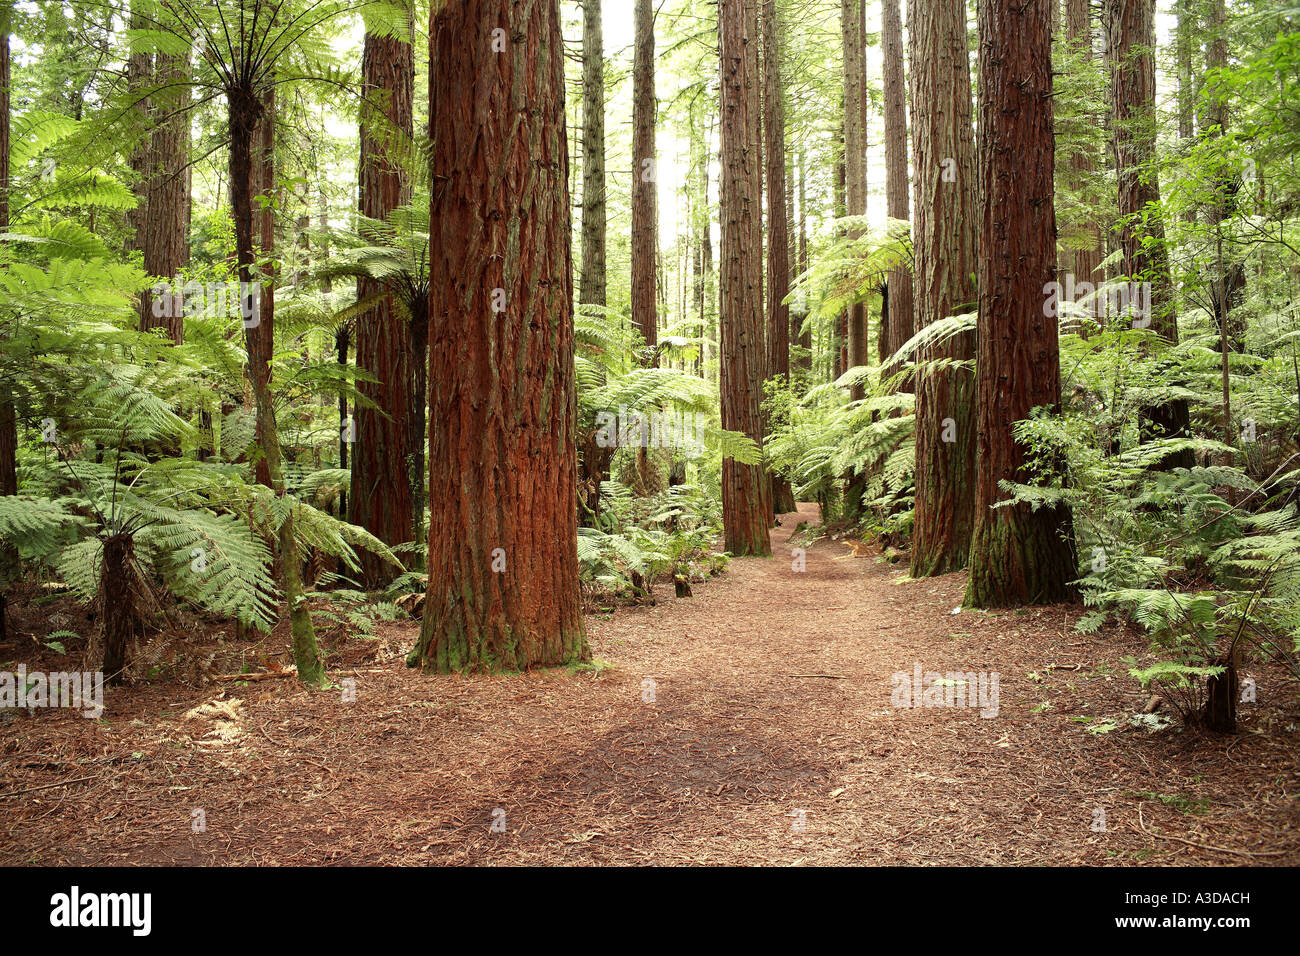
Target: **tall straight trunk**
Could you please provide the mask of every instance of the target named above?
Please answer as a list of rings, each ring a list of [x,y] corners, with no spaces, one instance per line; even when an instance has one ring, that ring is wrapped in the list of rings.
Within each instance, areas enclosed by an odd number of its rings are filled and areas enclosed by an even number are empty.
[[[848,343],[847,339],[848,311],[844,309],[833,321],[831,335],[832,359],[831,364],[832,380],[837,380],[848,367]],[[838,217],[847,216],[847,204],[846,189],[847,177],[844,128],[842,122],[839,132],[840,155],[835,170],[833,184],[835,212]]]
[[[582,109],[583,134],[582,145],[582,254],[579,302],[606,306],[606,200],[603,36],[601,0],[582,0],[584,30],[583,34]]]
[[[146,168],[146,190],[145,217],[141,222],[144,269],[148,275],[165,278],[171,285],[171,301],[155,309],[151,291],[141,294],[141,329],[164,328],[175,344],[181,344],[184,336],[180,270],[189,264],[189,214],[190,194],[189,163],[189,55],[171,56],[158,52],[155,57],[153,76],[157,88],[150,99],[154,122]]]
[[[654,15],[651,0],[635,0],[634,21],[633,106],[633,154],[634,162],[631,203],[632,226],[631,241],[631,314],[634,327],[639,331],[647,349],[653,350],[657,345],[656,271],[657,225],[657,198],[655,136],[656,112],[654,64]]]
[[[429,313],[429,496],[433,504],[428,537],[428,582],[421,633],[407,663],[432,672],[511,670],[566,663],[589,657],[582,622],[578,580],[571,240],[564,100],[564,53],[558,0],[468,0],[432,8],[430,24],[431,251]]]
[[[763,373],[765,364],[764,324],[760,301],[760,253],[754,246],[753,217],[757,216],[761,200],[754,190],[756,156],[750,149],[752,99],[748,90],[758,79],[750,75],[750,59],[744,50],[749,14],[746,0],[719,0],[718,24],[720,44],[721,154],[720,204],[722,232],[720,267],[720,313],[721,411],[723,428],[742,432],[761,444],[763,438],[761,411]],[[722,492],[726,549],[736,555],[769,555],[768,516],[770,509],[770,488],[759,465],[743,465],[730,458],[723,459]]]
[[[863,24],[864,10],[863,0],[841,0],[841,28],[843,48],[844,92],[844,132],[846,199],[846,215],[863,217],[866,213],[867,189],[866,178],[865,81],[865,37]],[[865,305],[859,302],[850,306],[847,319],[847,368],[868,365],[867,324]],[[864,386],[856,385],[850,391],[854,399],[861,399],[865,393]]]
[[[1242,316],[1232,314],[1241,305],[1246,278],[1243,263],[1233,260],[1225,251],[1224,223],[1235,214],[1237,193],[1242,182],[1234,169],[1221,171],[1214,181],[1214,198],[1207,211],[1216,257],[1215,276],[1210,285],[1213,319],[1224,345],[1231,351],[1240,352],[1245,348],[1246,327]],[[1227,69],[1226,0],[1210,0],[1209,15],[1211,33],[1207,47],[1206,65],[1209,71],[1219,71]],[[1229,127],[1229,114],[1226,101],[1218,89],[1206,104],[1203,134],[1209,136],[1223,136]]]
[[[230,137],[229,175],[236,244],[237,272],[243,292],[243,311],[252,316],[246,321],[245,340],[256,413],[257,437],[262,454],[257,467],[276,496],[284,496],[285,485],[277,427],[270,386],[268,363],[273,326],[273,300],[270,279],[257,265],[258,253],[269,257],[274,251],[274,228],[269,213],[261,218],[261,250],[254,247],[254,189],[260,187],[270,192],[273,184],[272,147],[274,140],[275,101],[272,86],[259,91],[250,80],[226,89]],[[294,654],[301,682],[320,685],[324,677],[324,669],[301,581],[301,560],[294,530],[295,520],[291,511],[282,521],[278,535],[278,558],[283,570],[285,600],[289,608]],[[259,306],[252,308],[253,289],[260,290]]]
[[[967,313],[975,307],[978,236],[977,185],[964,0],[939,0],[931,4],[909,3],[909,57],[912,87],[911,140],[916,200],[913,212],[914,308],[918,329],[952,315]],[[967,566],[973,517],[974,444],[974,369],[951,366],[918,373],[915,384],[915,500],[911,573],[915,577],[943,574]],[[919,361],[949,360],[970,363],[975,357],[975,334],[967,332],[922,350]]]
[[[806,183],[807,175],[805,152],[801,146],[798,156],[798,269],[801,275],[809,268],[808,248]],[[798,343],[805,352],[798,366],[811,375],[812,365],[812,332],[810,327],[804,327],[808,311],[805,298],[802,314],[798,315],[795,320],[799,328]]]
[[[148,90],[153,81],[153,54],[142,50],[129,52],[127,60],[126,82],[133,109],[143,128],[128,158],[128,165],[132,172],[132,186],[137,205],[126,214],[130,231],[128,242],[128,251],[144,251],[148,222],[148,209],[151,151],[151,138],[144,130],[148,127],[150,108]],[[130,29],[146,30],[149,24],[146,15],[134,9],[129,16]]]
[[[1169,345],[1178,344],[1177,319],[1162,218],[1150,211],[1159,208],[1160,193],[1155,160],[1156,131],[1155,118],[1154,0],[1105,0],[1104,12],[1110,70],[1112,134],[1118,182],[1119,241],[1125,272],[1131,282],[1150,282],[1151,314],[1141,319]],[[1142,438],[1187,436],[1189,413],[1186,401],[1179,399],[1143,411]],[[1190,467],[1193,461],[1190,451],[1167,456],[1159,467]]]
[[[357,281],[358,302],[381,295],[375,305],[356,317],[356,363],[377,377],[375,382],[359,382],[359,392],[367,401],[358,403],[355,413],[350,490],[352,520],[391,546],[416,539],[416,509],[423,497],[423,435],[413,427],[417,404],[423,409],[424,395],[416,393],[416,370],[426,359],[422,350],[417,353],[413,317],[407,317],[382,282],[364,278]],[[396,208],[410,202],[411,189],[398,156],[392,152],[389,128],[410,136],[413,131],[414,52],[411,40],[367,32],[363,46],[359,181],[359,210],[362,216],[382,221]],[[361,557],[361,575],[365,589],[376,589],[388,583],[393,570],[384,559],[365,552]]]
[[[258,320],[246,330],[250,377],[256,413],[256,440],[263,452],[254,464],[255,481],[268,487],[274,487],[267,447],[271,441],[264,429],[267,425],[258,405],[258,396],[263,392],[269,395],[271,374],[270,366],[274,345],[274,289],[272,256],[275,240],[275,206],[271,200],[274,192],[274,147],[276,112],[274,88],[268,85],[260,94],[258,120],[253,135],[253,163],[251,173],[252,195],[266,199],[253,214],[256,228],[256,256],[264,263],[259,272]]]
[[[11,133],[10,100],[11,71],[9,35],[13,0],[0,0],[0,233],[8,232],[10,222],[10,143]],[[16,467],[17,439],[17,423],[16,412],[8,380],[0,380],[0,495],[16,495],[18,491]],[[8,586],[18,577],[18,557],[15,549],[0,547],[0,642],[7,637]]]
[[[910,217],[907,156],[908,150],[906,95],[900,0],[882,0],[882,24],[884,103],[885,168],[887,214],[890,219],[908,221]],[[882,314],[884,352],[886,356],[896,353],[914,334],[913,280],[910,270],[904,266],[890,270],[887,280],[887,314]],[[882,369],[882,375],[892,374],[896,369]]]
[[[1066,508],[992,507],[1007,496],[998,482],[1028,482],[1029,447],[1015,440],[1012,428],[1036,407],[1057,408],[1060,398],[1058,333],[1055,319],[1046,315],[1044,288],[1056,278],[1050,0],[979,0],[979,178],[983,199],[980,256],[976,418],[978,443],[975,489],[975,515],[966,603],[977,608],[1057,601],[1065,597],[1077,570],[1071,515]]]
[[[780,65],[776,0],[763,0],[762,30],[764,126],[768,217],[766,323],[767,329],[767,377],[781,379],[788,383],[790,370],[790,325],[789,306],[783,302],[789,290],[789,220],[787,212],[785,134],[783,93]],[[796,505],[788,480],[773,474],[772,479],[773,510],[778,514],[795,511]]]
[[[1086,221],[1075,225],[1080,234],[1076,237],[1077,247],[1072,250],[1066,262],[1077,281],[1098,284],[1103,280],[1100,270],[1103,254],[1101,231],[1093,212]],[[1066,0],[1066,36],[1068,44],[1090,60],[1092,55],[1089,0]],[[1090,157],[1084,150],[1075,150],[1069,158],[1070,181],[1075,188],[1080,188],[1097,176]],[[1085,325],[1081,330],[1085,335],[1089,330]]]

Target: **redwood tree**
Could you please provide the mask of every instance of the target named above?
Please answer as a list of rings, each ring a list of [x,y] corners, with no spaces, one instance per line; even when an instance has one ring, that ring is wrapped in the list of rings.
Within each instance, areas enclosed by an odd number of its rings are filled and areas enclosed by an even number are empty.
[[[844,154],[846,215],[863,217],[866,213],[866,148],[865,107],[866,103],[864,9],[863,0],[841,0],[841,29],[843,48],[844,97]],[[847,319],[847,368],[868,365],[866,310],[864,303],[856,302],[849,307]],[[859,384],[850,391],[855,399],[863,397],[864,389]]]
[[[635,0],[634,19],[633,106],[633,166],[631,208],[632,222],[631,245],[631,314],[633,326],[639,331],[648,350],[657,346],[656,273],[657,225],[657,201],[655,137],[654,15],[651,0]]]
[[[790,381],[790,308],[783,301],[790,289],[790,262],[789,219],[787,208],[784,93],[781,77],[776,0],[764,0],[762,13],[763,97],[768,220],[766,321],[767,361],[767,377]],[[782,477],[772,474],[773,510],[778,513],[792,512],[797,508],[789,483]]]
[[[978,217],[965,8],[963,0],[938,0],[929,4],[909,3],[909,58],[912,89],[911,138],[916,200],[913,217],[915,321],[918,328],[974,308]],[[942,574],[965,567],[969,556],[972,511],[975,434],[973,418],[974,374],[971,368],[952,365],[918,374],[915,384],[916,445],[914,525],[910,573],[915,577]],[[975,335],[965,332],[922,350],[920,361],[947,360],[969,362],[975,358]]]
[[[1008,497],[999,482],[1028,482],[1028,448],[1013,436],[1013,423],[1026,419],[1034,407],[1056,408],[1061,400],[1057,320],[1047,315],[1044,290],[1056,277],[1056,242],[1051,51],[1051,0],[979,0],[979,170],[982,204],[976,403],[978,447],[974,492],[975,512],[966,603],[979,608],[1048,602],[1064,598],[1077,571],[1070,512],[1062,507],[992,506]]]
[[[172,56],[159,52],[153,56],[153,89],[148,101],[154,124],[144,166],[145,181],[143,214],[137,221],[140,232],[136,239],[143,252],[145,272],[170,281],[172,301],[155,310],[151,291],[141,294],[141,329],[163,328],[176,345],[183,341],[183,300],[180,294],[180,270],[190,262],[189,223],[190,189],[189,166],[189,55]]]
[[[424,394],[417,386],[417,370],[424,361],[425,329],[415,327],[377,280],[362,277],[357,284],[358,301],[377,300],[356,319],[356,362],[375,376],[376,381],[359,383],[359,392],[370,401],[358,403],[355,413],[351,468],[350,520],[392,546],[414,539],[423,507],[423,429],[416,423],[423,419]],[[363,47],[359,185],[359,210],[366,217],[382,221],[396,208],[410,202],[411,194],[394,135],[409,137],[413,129],[414,53],[410,38],[367,32]],[[360,557],[364,586],[374,589],[385,584],[393,569],[384,559],[366,552]]]
[[[582,178],[583,185],[581,226],[582,234],[582,254],[579,293],[579,302],[604,306],[606,302],[606,201],[603,38],[601,0],[582,0],[584,27],[583,37]]]
[[[558,0],[466,0],[433,7],[430,20],[431,249],[429,319],[429,457],[431,516],[428,538],[428,582],[421,633],[407,663],[432,672],[511,669],[560,664],[587,657],[578,586],[571,244],[564,103],[564,53]]]
[[[1156,134],[1155,115],[1154,0],[1105,0],[1104,12],[1111,83],[1111,123],[1118,184],[1119,242],[1123,257],[1123,272],[1134,282],[1150,282],[1150,328],[1170,346],[1178,343],[1177,319],[1162,220],[1158,212],[1160,195],[1155,159]],[[1175,437],[1187,435],[1189,416],[1186,400],[1176,399],[1143,411],[1142,432],[1145,437]],[[1192,465],[1190,451],[1165,457],[1163,467]]]
[[[746,0],[719,0],[721,131],[721,165],[720,198],[722,243],[720,262],[720,384],[722,427],[742,432],[758,442],[762,441],[761,407],[765,354],[764,322],[761,307],[761,250],[754,247],[756,233],[753,222],[762,199],[755,193],[754,165],[758,159],[748,147],[752,127],[750,90],[758,78],[752,75],[744,44],[750,15]],[[770,487],[760,466],[741,464],[730,458],[723,459],[722,487],[725,547],[735,555],[769,555],[768,515],[770,511]]]
[[[907,118],[902,29],[899,0],[882,0],[882,30],[884,97],[885,172],[887,215],[893,219],[907,221],[909,217]],[[882,361],[903,346],[914,333],[912,275],[904,265],[889,271],[886,288],[885,307],[882,311],[881,342]]]
[[[11,77],[9,33],[13,0],[0,0],[0,234],[9,230],[10,150],[10,89]],[[9,384],[0,380],[0,495],[17,495],[16,453],[17,449],[16,413]],[[18,560],[16,550],[9,548],[0,548],[0,641],[5,638],[7,631],[6,621],[9,583],[16,577]]]

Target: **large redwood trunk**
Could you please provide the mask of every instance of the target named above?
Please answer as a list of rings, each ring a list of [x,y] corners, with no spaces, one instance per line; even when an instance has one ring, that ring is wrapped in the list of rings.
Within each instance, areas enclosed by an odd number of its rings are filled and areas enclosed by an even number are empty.
[[[375,376],[376,382],[361,382],[359,390],[374,406],[359,402],[355,414],[350,496],[351,520],[391,546],[416,539],[416,507],[422,507],[423,473],[423,434],[412,427],[417,403],[423,411],[424,393],[417,392],[416,371],[426,358],[413,333],[413,324],[389,294],[356,319],[356,362]],[[367,33],[363,53],[363,100],[360,133],[359,207],[362,215],[383,221],[393,209],[410,202],[410,188],[397,156],[390,154],[385,126],[411,134],[413,127],[414,54],[411,41]],[[370,590],[385,585],[394,568],[380,558],[365,552],[361,557],[363,585]],[[357,291],[359,301],[381,294],[383,283],[361,278]]]
[[[155,310],[151,290],[141,294],[141,330],[163,328],[176,345],[183,341],[183,299],[180,293],[180,270],[189,263],[189,215],[190,193],[189,160],[189,56],[167,56],[159,51],[154,58],[154,82],[158,88],[150,99],[154,125],[146,167],[145,214],[140,224],[145,273],[166,279],[171,285],[171,301]]]
[[[1177,319],[1162,218],[1147,213],[1160,205],[1160,192],[1155,162],[1156,128],[1155,121],[1154,0],[1105,0],[1104,11],[1111,79],[1111,108],[1112,132],[1118,182],[1119,242],[1123,255],[1123,269],[1133,282],[1150,281],[1150,328],[1171,346],[1178,343]],[[1186,400],[1176,400],[1143,411],[1142,432],[1144,438],[1185,436],[1188,432],[1189,414]],[[1161,467],[1190,467],[1193,458],[1189,451],[1165,457]]]
[[[744,433],[762,443],[761,404],[765,356],[764,323],[761,308],[761,249],[754,248],[755,232],[753,221],[762,199],[756,192],[753,165],[758,159],[749,149],[751,98],[748,91],[758,78],[751,75],[744,44],[749,16],[745,0],[719,0],[721,107],[721,166],[720,197],[722,237],[720,264],[720,382],[722,427]],[[722,491],[726,549],[734,554],[769,555],[770,487],[760,466],[740,464],[729,458],[723,460]]]
[[[768,217],[766,322],[767,326],[767,377],[790,381],[790,308],[783,301],[790,289],[790,263],[789,218],[787,210],[785,129],[776,0],[764,0],[762,22],[763,84],[765,123],[764,127]],[[796,505],[788,480],[773,473],[772,480],[773,509],[777,514],[795,511]]]
[[[965,8],[963,0],[939,0],[928,4],[909,3],[909,54],[912,101],[911,126],[916,199],[913,217],[915,266],[914,307],[917,328],[974,308],[978,215]],[[973,521],[974,425],[974,370],[952,366],[916,375],[916,440],[915,502],[911,573],[915,577],[943,574],[967,566]],[[920,361],[943,359],[969,361],[975,358],[975,335],[967,332],[921,351]]]
[[[907,118],[900,0],[882,0],[882,32],[883,54],[885,163],[887,215],[893,219],[907,221],[910,217],[907,156]],[[882,361],[903,346],[914,333],[913,279],[910,270],[903,266],[890,271],[887,280],[887,308],[882,311]],[[892,374],[896,369],[889,367],[882,370],[882,376]]]
[[[654,16],[651,0],[636,0],[634,16],[633,113],[633,166],[631,207],[632,223],[631,246],[631,313],[633,325],[640,333],[647,348],[652,350],[657,344],[656,273],[657,227],[657,201],[655,135]]]
[[[1067,252],[1065,259],[1077,282],[1088,282],[1096,285],[1104,281],[1100,268],[1104,255],[1100,228],[1094,211],[1087,221],[1074,223],[1074,240],[1078,247]],[[1092,47],[1089,0],[1066,0],[1066,29],[1067,43],[1091,59]],[[1093,162],[1085,150],[1075,150],[1069,158],[1069,177],[1077,189],[1097,175]],[[1086,335],[1091,330],[1085,325],[1080,331]]]
[[[1056,231],[1054,207],[1054,151],[1049,0],[979,0],[979,177],[983,199],[979,286],[975,515],[966,603],[976,607],[1011,606],[1064,599],[1077,572],[1071,517],[1066,508],[992,507],[1007,497],[998,482],[1030,480],[1025,468],[1029,448],[1013,439],[1012,427],[1037,407],[1057,408],[1060,398],[1058,334],[1056,319],[1046,314],[1044,291],[1056,274]]]
[[[11,76],[9,35],[12,6],[12,0],[0,0],[0,233],[7,232],[9,227],[10,151],[10,90]],[[0,495],[16,495],[18,490],[16,468],[17,425],[15,408],[8,384],[0,380]],[[7,636],[7,616],[8,588],[18,573],[18,558],[15,550],[3,547],[0,551],[0,642]]]
[[[429,318],[430,502],[428,582],[421,635],[407,662],[428,671],[505,670],[561,664],[588,656],[580,610],[576,540],[576,472],[570,216],[568,202],[563,50],[558,0],[466,0],[433,8],[430,27],[431,261]]]

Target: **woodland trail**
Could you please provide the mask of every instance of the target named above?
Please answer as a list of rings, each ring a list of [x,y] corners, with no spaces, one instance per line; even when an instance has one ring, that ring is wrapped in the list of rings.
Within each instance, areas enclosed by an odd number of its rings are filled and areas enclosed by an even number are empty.
[[[109,703],[106,722],[95,724],[57,713],[25,722],[17,749],[13,724],[0,729],[0,761],[27,769],[5,772],[4,792],[68,781],[20,798],[0,796],[0,863],[395,864],[843,864],[1300,863],[1295,716],[1260,705],[1247,726],[1272,732],[1220,739],[1134,728],[1124,720],[1146,702],[1119,657],[1145,653],[1145,640],[1120,629],[1085,637],[1070,630],[1080,607],[952,615],[962,596],[964,575],[908,582],[903,567],[824,539],[807,549],[805,572],[793,571],[790,538],[797,521],[816,521],[816,506],[804,505],[773,531],[773,559],[740,559],[685,600],[660,587],[658,605],[586,618],[597,669],[495,677],[429,678],[404,669],[399,651],[415,637],[413,624],[390,625],[391,654],[356,668],[356,702],[344,703],[338,690],[310,693],[285,680],[191,688],[149,685]],[[891,706],[892,673],[923,670],[999,672],[998,716],[967,708],[897,709]],[[1261,702],[1278,676],[1260,672]],[[187,710],[225,696],[189,718]],[[194,833],[197,809],[207,830]]]

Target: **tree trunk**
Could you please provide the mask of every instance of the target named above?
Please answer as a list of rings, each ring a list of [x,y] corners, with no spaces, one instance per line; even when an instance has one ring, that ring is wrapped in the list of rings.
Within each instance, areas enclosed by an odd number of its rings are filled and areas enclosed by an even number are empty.
[[[631,314],[634,327],[638,330],[647,349],[646,364],[658,364],[653,357],[657,340],[656,275],[657,224],[657,197],[655,141],[656,107],[654,77],[654,15],[651,0],[635,0],[634,22],[633,105],[633,167],[631,205],[632,224],[631,243]]]
[[[405,316],[391,295],[384,295],[374,306],[356,317],[356,363],[373,374],[378,381],[359,383],[359,392],[374,405],[359,401],[355,413],[350,490],[352,520],[391,546],[415,540],[415,503],[423,486],[422,470],[416,470],[417,451],[422,451],[424,437],[411,426],[417,404],[423,409],[423,396],[415,394],[415,370],[426,358],[416,347],[413,317]],[[360,135],[359,208],[362,216],[383,221],[394,209],[410,202],[411,192],[398,155],[391,155],[391,138],[384,130],[395,129],[410,137],[413,127],[414,54],[410,39],[367,33],[364,38]],[[366,590],[380,589],[391,579],[393,567],[380,557],[365,552],[361,556],[361,579]],[[387,286],[378,280],[360,279],[357,284],[358,301],[382,294]]]
[[[916,199],[913,218],[915,322],[920,329],[948,316],[972,311],[976,303],[978,205],[964,0],[941,0],[932,4],[908,4],[912,96],[911,133]],[[917,374],[915,409],[915,506],[910,574],[915,577],[938,575],[965,567],[969,557],[973,512],[975,434],[974,409],[975,374],[972,368],[949,367]],[[948,360],[969,362],[975,358],[975,334],[964,333],[921,351],[919,361]]]
[[[145,273],[169,281],[171,300],[155,309],[151,292],[147,290],[141,294],[141,329],[164,328],[175,345],[182,344],[184,333],[180,270],[189,263],[189,208],[190,200],[189,159],[189,55],[174,57],[159,52],[155,58],[153,77],[158,89],[151,98],[154,126],[145,167],[146,181],[145,215],[141,225]]]
[[[1054,148],[1049,0],[979,0],[979,170],[982,204],[976,404],[978,446],[975,487],[975,515],[966,603],[977,608],[1058,601],[1069,594],[1068,582],[1077,575],[1071,516],[1066,508],[992,507],[1007,496],[998,486],[1001,481],[1029,482],[1026,466],[1030,448],[1014,440],[1012,428],[1036,407],[1056,409],[1061,401],[1057,320],[1046,315],[1044,288],[1055,280]]]
[[[428,671],[515,670],[588,658],[581,616],[577,555],[575,418],[570,221],[564,103],[564,59],[558,0],[466,0],[433,8],[430,21],[431,251],[429,318],[429,444],[431,517],[428,538],[428,582],[421,635],[407,662]]]
[[[749,16],[745,0],[719,0],[721,115],[721,167],[720,200],[722,240],[720,263],[721,411],[723,428],[742,432],[762,443],[761,409],[762,384],[765,361],[764,323],[760,303],[760,251],[754,248],[753,217],[757,216],[762,197],[755,194],[753,165],[758,160],[749,148],[751,98],[748,91],[757,78],[750,76],[745,41]],[[770,488],[759,465],[743,465],[728,457],[723,460],[722,490],[726,549],[736,555],[769,555],[768,517]]]
[[[1236,212],[1236,196],[1242,182],[1235,169],[1223,169],[1215,179],[1215,199],[1208,206],[1208,220],[1213,232],[1216,254],[1215,278],[1210,284],[1213,320],[1226,347],[1235,353],[1245,349],[1246,328],[1244,318],[1232,314],[1241,305],[1246,279],[1243,264],[1225,256],[1223,226]],[[1210,0],[1210,35],[1207,47],[1207,67],[1210,72],[1228,68],[1225,0]],[[1227,132],[1229,117],[1226,101],[1218,94],[1207,103],[1205,121],[1202,125],[1204,135],[1221,137]]]
[[[236,256],[243,312],[252,316],[246,321],[245,339],[256,412],[257,434],[261,452],[258,468],[276,495],[283,495],[285,488],[274,408],[270,388],[268,365],[273,327],[273,298],[269,278],[258,269],[253,237],[254,219],[254,139],[258,139],[258,183],[269,192],[273,181],[270,153],[274,137],[274,98],[271,86],[260,92],[251,83],[226,89],[230,137],[229,174],[236,243]],[[301,561],[294,533],[294,519],[291,512],[280,525],[278,555],[282,568],[286,601],[289,606],[293,646],[300,681],[320,685],[325,672],[301,584]],[[262,255],[270,255],[273,250],[274,232],[269,213],[261,221]],[[260,289],[260,304],[254,309],[252,298],[255,289]]]
[[[103,541],[98,595],[104,653],[102,667],[106,684],[121,684],[137,652],[144,628],[139,604],[140,584],[134,557],[134,541],[129,532],[112,536]]]
[[[11,71],[9,35],[13,0],[0,0],[0,233],[8,232],[10,224],[10,95]],[[8,382],[0,380],[0,495],[16,495],[18,490],[16,467],[17,435],[16,412]],[[7,638],[7,609],[9,588],[19,575],[17,549],[0,547],[0,642]]]
[[[783,91],[780,69],[777,14],[775,0],[763,0],[762,32],[763,36],[763,95],[766,123],[764,127],[768,217],[766,322],[767,326],[767,378],[779,378],[788,384],[790,371],[790,310],[783,300],[788,293],[790,281],[789,244],[789,220],[787,214],[785,134]],[[773,509],[777,513],[789,513],[797,509],[788,480],[773,473],[772,478]]]
[[[1075,224],[1075,229],[1081,234],[1074,240],[1081,246],[1068,253],[1069,268],[1078,282],[1101,283],[1104,279],[1099,270],[1104,257],[1101,234],[1094,212],[1087,213],[1089,220]],[[1091,59],[1092,53],[1089,0],[1066,0],[1066,25],[1067,43]],[[1097,177],[1088,153],[1080,149],[1073,152],[1069,158],[1069,174],[1071,183],[1077,190]],[[1091,330],[1085,322],[1079,330],[1086,337]]]
[[[904,77],[904,60],[899,0],[882,0],[882,33],[883,55],[885,163],[887,215],[892,219],[908,221],[910,217],[908,184],[906,91]],[[884,358],[897,352],[914,334],[913,280],[909,268],[902,266],[890,271],[887,280],[887,315],[882,313]],[[886,378],[898,369],[887,367],[880,373]],[[904,382],[900,387],[905,390],[910,387]]]
[[[1150,282],[1151,314],[1141,319],[1170,346],[1178,343],[1177,320],[1162,219],[1148,212],[1159,207],[1160,195],[1156,166],[1155,86],[1153,0],[1105,0],[1104,11],[1110,68],[1112,132],[1118,184],[1119,239],[1125,272],[1131,283]],[[1176,400],[1143,411],[1142,438],[1187,436],[1189,415],[1186,400]],[[1164,457],[1159,468],[1190,467],[1193,459],[1190,451]]]
[[[844,131],[846,202],[846,216],[862,216],[866,215],[865,45],[863,0],[841,0],[841,27],[843,47],[844,89]],[[858,302],[849,307],[847,319],[847,352],[846,369],[868,365],[867,326],[865,304]],[[854,400],[864,398],[865,391],[863,385],[855,385],[850,391]]]
[[[580,303],[606,305],[606,229],[605,137],[602,0],[583,0],[583,82],[582,251],[580,290]]]

